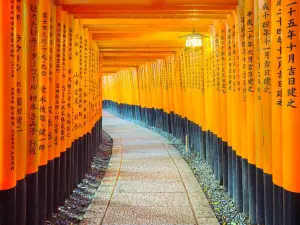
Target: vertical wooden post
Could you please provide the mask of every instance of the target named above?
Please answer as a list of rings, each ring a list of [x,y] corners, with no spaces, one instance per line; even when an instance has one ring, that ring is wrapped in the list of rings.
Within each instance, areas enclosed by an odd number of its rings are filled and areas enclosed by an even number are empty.
[[[16,126],[16,164],[17,192],[16,196],[17,202],[16,206],[17,220],[17,225],[25,225],[26,221],[26,182],[25,177],[26,171],[27,141],[26,137],[27,127],[27,111],[26,92],[27,88],[26,67],[25,65],[26,61],[26,53],[25,48],[26,42],[26,28],[25,5],[25,1],[15,1],[16,25],[16,37],[15,41],[16,47],[15,63],[16,71],[16,108],[15,112]]]
[[[39,42],[40,42],[38,50],[38,83],[38,108],[39,112],[38,125],[38,132],[39,136],[38,145],[39,169],[38,173],[39,205],[39,224],[45,224],[47,215],[47,175],[48,153],[48,116],[49,94],[49,47],[50,41],[49,37],[50,31],[50,0],[40,1],[40,6],[38,14],[38,30]]]
[[[300,6],[298,0],[282,0],[282,64],[283,68],[282,75],[282,143],[283,154],[282,156],[283,162],[283,186],[284,190],[283,201],[284,208],[283,215],[283,224],[300,224],[299,210],[300,208],[300,181],[298,172],[299,170],[299,142],[300,114],[299,95],[300,85],[299,78],[300,80],[299,57],[299,49],[300,45],[299,38],[299,24]]]
[[[271,38],[272,36],[271,43],[271,66],[272,88],[272,163],[273,185],[273,224],[283,224],[283,200],[282,165],[282,157],[283,153],[282,144],[282,97],[283,93],[282,92],[282,43],[282,1],[271,1]]]
[[[262,91],[262,120],[262,124],[263,133],[262,131],[263,141],[263,160],[264,182],[264,194],[265,216],[265,224],[273,224],[273,199],[272,168],[272,108],[271,104],[272,98],[272,87],[271,64],[271,0],[261,0],[259,5],[260,17],[260,22],[259,20],[260,28],[260,68]]]
[[[256,84],[255,91],[255,138],[256,160],[256,199],[257,223],[262,224],[265,222],[264,214],[265,209],[264,204],[264,187],[263,183],[264,179],[263,164],[263,130],[262,126],[263,120],[262,101],[263,83],[262,74],[265,72],[261,70],[261,65],[263,65],[265,61],[261,61],[261,49],[260,40],[261,36],[260,25],[260,0],[255,0],[255,14],[254,18],[255,24],[255,50],[254,48],[255,53],[255,57],[254,62],[257,69],[255,75],[255,80]]]
[[[53,206],[54,212],[58,212],[57,211],[59,205],[60,193],[61,184],[60,186],[60,160],[62,144],[61,139],[61,113],[62,91],[62,75],[61,73],[62,61],[62,13],[61,6],[57,6],[55,12],[56,10],[56,21],[55,25],[56,29],[54,34],[55,40],[55,98],[55,106],[54,115],[55,113],[54,122],[54,188],[53,192],[54,196]]]
[[[54,153],[55,149],[54,142],[54,137],[55,129],[54,125],[55,117],[55,58],[55,43],[56,35],[55,37],[56,25],[56,14],[55,5],[52,0],[50,3],[49,32],[49,72],[49,88],[48,86],[49,91],[48,112],[48,154],[47,177],[47,219],[49,222],[52,218],[53,212],[53,203],[54,197],[53,193],[54,187]]]
[[[245,5],[246,4],[244,0],[239,0],[238,10],[239,32],[239,45],[238,43],[240,56],[239,60],[240,88],[241,107],[240,106],[241,114],[240,120],[241,126],[241,154],[243,159],[242,164],[242,169],[243,203],[243,210],[246,215],[250,214],[249,213],[249,202],[248,179],[248,165],[247,142],[247,126],[246,122],[247,116],[246,103],[247,95],[247,90],[246,86],[247,82],[247,70],[246,39],[246,27],[247,15],[244,9]]]
[[[16,33],[15,1],[5,1],[1,3],[0,10],[0,36],[1,34],[0,43],[0,86],[1,90],[0,99],[1,108],[0,117],[0,193],[0,223],[16,225],[16,177],[17,168],[16,161],[16,113],[16,81],[17,77],[15,60],[16,56]]]
[[[26,41],[27,55],[26,53],[27,87],[27,104],[28,106],[27,115],[27,176],[26,180],[27,186],[27,199],[31,199],[27,203],[26,207],[27,211],[26,220],[26,224],[30,224],[37,225],[38,223],[38,157],[39,151],[38,147],[39,133],[39,125],[38,125],[40,116],[39,107],[39,98],[40,93],[38,87],[38,65],[39,59],[38,52],[40,43],[38,40],[38,16],[39,0],[26,0],[26,12],[27,18],[26,20],[28,24],[27,29],[27,33],[28,35]]]
[[[256,223],[256,202],[255,204],[256,196],[256,181],[255,158],[255,129],[254,125],[255,113],[254,103],[255,97],[255,77],[256,69],[254,64],[255,60],[255,56],[254,29],[254,0],[245,1],[245,17],[246,39],[246,66],[247,64],[246,73],[246,86],[243,88],[246,88],[246,102],[247,115],[246,119],[247,133],[246,141],[247,145],[248,165],[248,177],[249,199],[249,215],[251,223]]]

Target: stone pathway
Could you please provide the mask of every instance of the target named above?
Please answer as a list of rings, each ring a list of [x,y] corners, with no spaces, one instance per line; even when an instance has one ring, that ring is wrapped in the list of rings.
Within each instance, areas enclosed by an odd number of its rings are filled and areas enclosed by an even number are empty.
[[[95,198],[89,208],[82,223],[84,225],[117,224],[184,224],[215,225],[219,224],[205,196],[192,172],[177,150],[173,146],[169,145],[166,139],[154,132],[135,124],[114,116],[104,111],[103,116],[103,129],[112,137],[114,144],[111,159],[105,176],[98,190]]]

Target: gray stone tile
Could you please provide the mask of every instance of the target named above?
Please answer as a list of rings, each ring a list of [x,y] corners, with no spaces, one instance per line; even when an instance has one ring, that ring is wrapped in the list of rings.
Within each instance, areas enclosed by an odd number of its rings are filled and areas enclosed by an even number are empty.
[[[110,164],[109,162],[108,169],[112,168],[116,169],[120,167],[120,162],[114,162],[116,163],[112,162]]]
[[[132,181],[123,181],[119,180],[115,190],[117,192],[131,192],[129,193],[138,192],[185,192],[185,190],[183,186],[180,181],[181,180],[175,181],[136,181],[138,180]]]
[[[126,159],[126,161],[135,160],[140,162],[140,160],[148,160],[149,162],[153,162],[158,163],[161,161],[168,161],[168,163],[171,159],[167,152],[159,152],[161,153],[153,152],[149,152],[145,153],[138,153],[134,154],[130,153],[124,153],[123,158],[124,159]]]
[[[135,210],[134,208],[126,207],[109,207],[108,211],[107,212],[103,221],[103,224],[135,224],[136,220]]]
[[[109,194],[112,193],[113,189],[113,186],[108,186],[100,185],[97,190],[96,194],[97,196],[99,195],[103,195],[105,192],[106,194],[109,193]]]
[[[196,220],[198,221],[198,225],[218,225],[220,224],[216,218],[203,218]]]
[[[192,183],[184,181],[184,183],[188,192],[200,192],[202,191],[201,186],[197,183],[192,182]]]
[[[130,206],[133,207],[189,207],[188,197],[187,199],[186,193],[114,193],[113,197],[110,203],[111,206],[116,207]]]
[[[195,207],[199,206],[200,205],[204,204],[208,205],[209,203],[203,191],[202,190],[199,192],[190,192],[188,193],[191,200],[192,205]]]
[[[165,223],[169,223],[172,222],[174,224],[178,224],[182,223],[181,208],[174,208],[168,207],[164,207],[163,209],[165,217],[164,216],[164,221]]]
[[[157,157],[156,159],[152,158],[153,159],[144,157],[137,159],[127,158],[126,155],[123,158],[123,165],[130,164],[137,164],[146,165],[161,166],[159,165],[166,166],[174,166],[172,159],[169,157],[165,157],[161,158]]]
[[[108,183],[111,182],[113,183],[116,182],[116,178],[118,177],[114,176],[107,176],[107,174],[105,174],[104,179],[103,177],[102,182],[106,183],[107,181]]]
[[[141,153],[165,153],[167,152],[165,148],[159,143],[155,144],[152,143],[151,145],[147,145],[147,144],[139,146],[129,146],[131,147],[124,146],[123,152],[126,153],[136,154]]]
[[[121,207],[111,207],[107,213],[104,219],[103,224],[196,224],[192,213],[188,207],[181,207],[183,208],[177,207],[127,207],[129,208]]]
[[[197,219],[208,218],[214,218],[215,216],[211,208],[210,209],[208,204],[208,206],[204,205],[201,206],[196,208],[195,207],[194,211]]]
[[[84,218],[103,218],[103,215],[104,217],[106,207],[104,206],[98,207],[98,208],[91,206],[87,211],[84,216]]]
[[[171,163],[158,165],[156,164],[151,164],[145,163],[147,164],[137,163],[127,163],[125,162],[122,166],[121,171],[124,172],[155,172],[169,172],[178,173],[176,167],[172,164]]]
[[[106,173],[107,174],[109,174],[104,176],[116,176],[119,170],[119,168],[115,168],[109,167],[111,168],[107,168]]]
[[[99,194],[97,193],[95,198],[93,200],[90,206],[90,207],[97,208],[95,209],[100,208],[105,206],[106,207],[110,199],[111,195],[111,193],[99,193]]]
[[[116,181],[114,180],[110,180],[106,179],[108,180],[102,180],[101,183],[102,186],[111,186],[111,187],[115,185]]]
[[[119,180],[122,181],[130,181],[134,180],[139,181],[179,181],[181,180],[179,174],[174,171],[175,172],[168,172],[170,173],[164,172],[121,172],[120,175]]]
[[[136,224],[150,224],[151,220],[151,208],[149,207],[142,207],[144,208],[139,208],[139,209],[136,213]]]
[[[186,208],[181,208],[181,210],[182,224],[196,224],[196,222],[192,211],[190,207],[184,207]]]

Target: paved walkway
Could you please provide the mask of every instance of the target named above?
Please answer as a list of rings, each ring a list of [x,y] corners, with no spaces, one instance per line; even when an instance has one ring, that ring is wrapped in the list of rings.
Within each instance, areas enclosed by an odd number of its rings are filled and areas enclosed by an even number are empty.
[[[94,225],[107,224],[186,224],[215,225],[219,224],[213,213],[205,196],[191,170],[175,148],[167,144],[167,140],[158,134],[140,126],[121,119],[106,112],[103,113],[103,128],[113,139],[114,145],[111,160],[105,176],[89,209],[85,216],[85,220],[82,224]]]

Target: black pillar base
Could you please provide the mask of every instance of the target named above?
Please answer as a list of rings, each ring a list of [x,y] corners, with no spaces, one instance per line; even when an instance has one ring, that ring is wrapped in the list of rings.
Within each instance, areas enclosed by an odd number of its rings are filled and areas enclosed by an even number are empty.
[[[71,147],[66,150],[66,196],[69,196],[71,192],[72,188],[71,183],[71,164],[72,160],[71,155],[72,157]]]
[[[256,224],[256,169],[255,165],[248,163],[248,181],[249,199],[249,215],[250,223],[252,224]]]
[[[223,170],[222,161],[223,161],[222,158],[223,154],[222,147],[222,139],[218,137],[217,138],[217,143],[216,141],[217,146],[218,162],[218,171],[217,175],[220,185],[224,184],[223,183],[223,175],[222,168]]]
[[[53,196],[54,178],[54,160],[49,160],[47,166],[47,219],[49,222],[52,218],[53,214],[53,202],[54,194]]]
[[[225,190],[229,189],[228,188],[228,143],[223,141],[222,144],[222,167],[223,185]]]
[[[54,179],[53,194],[53,212],[56,213],[58,211],[59,203],[60,184],[60,159],[59,157],[54,159],[54,174],[53,181]]]
[[[242,178],[242,157],[237,155],[236,156],[236,206],[238,211],[241,212],[243,211],[243,195]]]
[[[236,167],[236,153],[233,149],[232,152],[232,159],[231,157],[232,163],[232,197],[234,202],[236,203],[237,201],[237,192],[236,187],[237,189],[236,182],[236,178],[237,180],[236,174],[237,176]]]
[[[300,193],[296,193],[288,191],[284,189],[283,190],[283,206],[284,204],[283,213],[283,225],[296,225],[300,224]]]
[[[30,201],[26,201],[26,224],[34,225],[38,225],[38,173],[36,172],[37,173],[30,174],[26,176],[26,179],[27,199],[30,199]]]
[[[38,202],[39,220],[39,224],[46,224],[47,212],[47,165],[42,165],[44,166],[39,166],[38,175]]]
[[[60,181],[59,198],[59,205],[63,205],[65,201],[66,197],[66,152],[61,152],[60,159]]]
[[[249,215],[249,197],[248,180],[248,163],[247,159],[242,158],[242,175],[243,193],[243,211],[248,217]]]
[[[15,225],[16,225],[16,187],[14,187],[14,188],[6,190],[0,190],[0,224]]]
[[[264,199],[265,217],[265,225],[273,225],[273,188],[272,175],[264,173]],[[299,214],[298,216],[300,216]]]
[[[259,224],[263,224],[265,223],[264,210],[264,187],[263,182],[264,184],[263,174],[263,170],[259,168],[256,168],[256,207],[257,223]]]
[[[26,223],[26,219],[25,221],[26,215],[26,182],[25,178],[21,180],[20,179],[17,183],[16,190],[16,224],[19,225],[25,225]],[[0,198],[1,200],[1,196]],[[1,225],[1,221],[0,223]]]
[[[283,224],[283,188],[274,184],[273,185],[273,220],[273,224],[275,225],[279,225]]]
[[[227,159],[228,163],[228,183],[227,181],[228,187],[228,194],[231,199],[233,196],[233,184],[232,180],[233,182],[232,175],[233,177],[232,162],[232,155],[233,151],[231,146],[228,146],[228,161]]]

